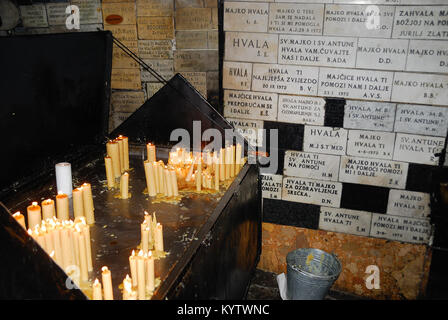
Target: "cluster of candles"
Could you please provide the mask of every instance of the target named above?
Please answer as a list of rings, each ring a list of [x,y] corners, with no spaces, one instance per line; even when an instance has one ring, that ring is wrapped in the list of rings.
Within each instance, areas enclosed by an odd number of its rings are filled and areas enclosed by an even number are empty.
[[[54,216],[51,218],[42,220],[40,224],[28,229],[28,233],[49,255],[61,268],[67,272],[71,266],[76,266],[80,272],[71,275],[74,282],[79,284],[79,280],[84,281],[88,281],[88,272],[93,271],[92,260],[92,255],[90,235],[90,228],[84,217],[79,217],[74,220],[59,220]]]
[[[158,257],[154,254],[163,252],[163,232],[162,225],[157,222],[155,212],[152,216],[145,212],[144,220],[141,225],[141,238],[140,249],[137,255],[133,249],[129,260],[131,276],[127,275],[123,281],[123,300],[146,300],[147,296],[152,294],[156,286],[155,280],[154,261]],[[104,290],[102,290],[102,285],[96,278],[92,286],[93,296],[93,300],[99,300],[103,299],[103,294],[105,300],[113,300],[112,286],[110,272],[106,267],[102,267],[102,279]]]
[[[242,155],[242,149],[240,144],[227,146],[218,152],[188,152],[183,148],[177,148],[176,151],[170,152],[167,165],[160,160],[156,162],[155,151],[155,146],[150,143],[147,146],[147,159],[144,163],[148,194],[154,197],[157,193],[161,193],[167,196],[177,196],[179,189],[185,186],[195,186],[197,191],[201,191],[204,188],[219,191],[219,186],[220,182],[230,179],[237,175],[244,164],[246,160]]]
[[[69,199],[67,195],[61,192],[56,197],[56,201],[49,199],[42,201],[40,206],[37,202],[32,202],[32,204],[27,207],[27,223],[28,229],[32,229],[42,224],[44,220],[48,220],[57,217],[57,220],[64,221],[69,220]],[[95,222],[94,215],[94,206],[91,185],[85,182],[82,186],[73,190],[73,203],[74,219],[84,217],[87,224],[92,224]],[[13,216],[26,230],[25,220],[24,216],[19,212],[16,212]]]
[[[106,145],[107,155],[104,159],[105,163],[107,182],[107,186],[109,190],[115,187],[115,180],[120,177],[120,199],[128,199],[129,197],[128,186],[129,188],[129,151],[128,138],[124,136],[120,135],[116,139],[108,141]]]

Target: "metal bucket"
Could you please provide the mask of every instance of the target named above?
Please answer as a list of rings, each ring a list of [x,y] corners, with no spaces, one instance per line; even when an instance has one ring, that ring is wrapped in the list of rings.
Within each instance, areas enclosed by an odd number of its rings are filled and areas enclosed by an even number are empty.
[[[328,291],[338,277],[342,269],[341,263],[335,255],[327,253],[319,249],[307,248],[302,248],[289,252],[286,258],[287,264],[287,298],[290,300],[322,300],[326,295]]]

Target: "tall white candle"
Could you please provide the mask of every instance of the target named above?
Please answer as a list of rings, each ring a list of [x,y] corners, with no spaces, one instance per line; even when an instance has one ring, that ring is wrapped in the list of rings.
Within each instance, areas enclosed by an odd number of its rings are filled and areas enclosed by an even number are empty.
[[[102,289],[101,284],[98,279],[95,279],[94,283],[93,284],[93,300],[102,300]]]
[[[87,224],[92,224],[95,222],[94,213],[94,206],[92,192],[91,186],[89,183],[85,183],[82,185],[83,195],[83,200],[84,216],[85,214]]]
[[[104,300],[113,300],[113,291],[112,284],[111,273],[109,269],[105,266],[103,267],[102,268],[102,281],[104,289]]]
[[[41,205],[42,209],[42,217],[44,220],[49,219],[51,219],[54,215],[55,217],[55,207],[54,202],[52,199],[48,199],[43,201],[42,201]]]
[[[157,223],[155,230],[155,250],[158,251],[164,251],[163,236],[163,232],[162,225],[159,223]]]
[[[71,164],[67,162],[61,162],[63,163],[58,163],[55,165],[56,175],[56,180],[57,190],[58,192],[62,192],[68,195],[69,198],[73,197],[72,196],[73,185],[72,184],[72,175]]]
[[[57,218],[62,221],[70,219],[69,218],[69,203],[68,196],[64,193],[60,192],[56,197]]]
[[[138,288],[138,299],[140,300],[144,300],[146,296],[145,275],[145,260],[144,255],[142,250],[141,249],[137,257],[137,268]]]
[[[138,284],[137,279],[138,278],[137,271],[137,258],[135,254],[135,251],[133,250],[131,255],[129,258],[130,268],[132,281],[132,285],[136,288]]]
[[[29,228],[33,229],[36,225],[40,225],[42,219],[41,212],[41,208],[36,201],[31,203],[33,204],[27,207],[28,229]]]
[[[147,273],[147,289],[150,291],[154,291],[155,285],[155,280],[154,263],[154,259],[150,250],[147,257]]]
[[[83,195],[83,191],[81,186],[80,188],[73,189],[73,204],[74,216],[75,218],[84,216],[84,210]]]

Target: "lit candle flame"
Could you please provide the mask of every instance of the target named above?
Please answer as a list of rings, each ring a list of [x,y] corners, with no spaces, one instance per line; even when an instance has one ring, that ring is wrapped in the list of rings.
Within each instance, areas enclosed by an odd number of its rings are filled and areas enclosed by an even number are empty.
[[[38,204],[38,202],[32,202],[32,206],[37,206]]]
[[[152,257],[152,252],[153,251],[149,250],[148,255],[148,257]]]
[[[98,278],[96,278],[94,282],[93,286],[99,286],[100,284]]]
[[[139,257],[142,257],[144,253],[143,254],[143,250],[140,250],[138,254]]]
[[[104,266],[101,268],[102,272],[105,272],[109,271],[107,266]]]
[[[132,250],[131,256],[135,256],[135,250]]]
[[[18,211],[11,216],[15,217],[19,217],[21,215],[20,211]]]

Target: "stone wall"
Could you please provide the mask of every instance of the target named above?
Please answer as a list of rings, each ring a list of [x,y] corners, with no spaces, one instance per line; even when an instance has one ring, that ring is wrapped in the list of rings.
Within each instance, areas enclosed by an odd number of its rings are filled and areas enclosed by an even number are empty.
[[[285,272],[285,257],[288,252],[298,247],[314,247],[338,253],[345,269],[336,285],[341,290],[375,298],[415,298],[423,294],[429,268],[431,251],[428,246],[431,242],[430,201],[432,184],[444,153],[448,121],[448,31],[448,8],[446,1],[427,0],[424,6],[414,0],[379,0],[370,5],[354,0],[283,0],[235,1],[225,0],[224,5],[225,52],[223,67],[224,115],[245,135],[269,154],[278,153],[279,163],[276,171],[264,170],[263,181],[263,252],[259,268],[276,272]],[[366,268],[370,265],[378,265],[380,273],[380,289],[366,289]],[[261,135],[262,128],[279,130],[278,146],[274,148],[269,138]]]
[[[132,51],[138,55],[151,67],[168,80],[176,73],[182,73],[212,105],[217,106],[219,98],[218,65],[218,17],[217,0],[60,0],[38,1],[18,0],[22,23],[12,31],[0,33],[0,35],[73,32],[77,29],[68,30],[65,25],[68,16],[65,12],[68,5],[78,5],[80,12],[80,31],[109,30]],[[113,130],[145,101],[161,88],[161,84],[118,48],[114,46],[112,69],[112,92],[109,130]]]

